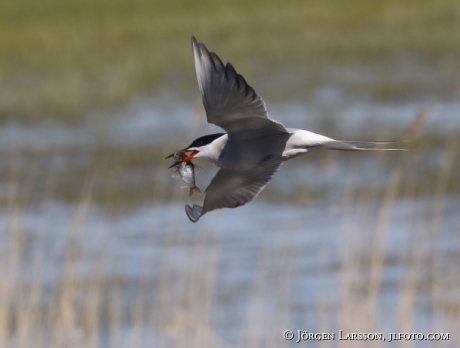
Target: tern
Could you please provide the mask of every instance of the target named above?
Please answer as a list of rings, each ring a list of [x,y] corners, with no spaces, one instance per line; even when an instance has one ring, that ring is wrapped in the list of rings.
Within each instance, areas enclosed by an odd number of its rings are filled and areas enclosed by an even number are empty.
[[[285,161],[314,150],[323,149],[348,151],[371,150],[403,150],[399,149],[378,148],[377,145],[396,143],[392,141],[378,141],[370,142],[337,140],[302,129],[287,128],[279,122],[269,118],[264,101],[234,68],[230,62],[224,65],[220,58],[192,36],[192,47],[198,83],[208,122],[220,127],[227,132],[207,135],[194,140],[188,147],[178,150],[188,156],[183,156],[182,162],[186,162],[194,158],[203,158],[210,161],[220,168],[207,188],[203,206],[195,205],[185,205],[186,214],[192,222],[196,222],[205,214],[218,208],[233,208],[244,205],[257,197]]]

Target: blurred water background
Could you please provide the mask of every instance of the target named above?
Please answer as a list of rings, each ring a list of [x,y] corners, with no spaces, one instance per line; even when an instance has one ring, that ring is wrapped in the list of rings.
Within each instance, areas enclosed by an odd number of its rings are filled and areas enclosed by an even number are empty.
[[[460,4],[453,0],[405,0],[373,1],[355,0],[267,1],[103,1],[1,1],[0,6],[0,205],[0,347],[269,347],[296,346],[282,337],[284,330],[316,332],[381,332],[388,338],[389,332],[450,333],[449,341],[362,342],[338,340],[301,342],[311,347],[399,346],[404,347],[460,347],[460,180]],[[219,130],[206,122],[196,82],[190,43],[191,34],[233,65],[265,100],[270,116],[289,127],[306,129],[342,140],[409,140],[401,144],[408,152],[370,153],[316,152],[287,162],[257,199],[247,206],[211,212],[194,225],[185,217],[184,204],[201,203],[204,195],[188,196],[178,179],[172,179],[165,157],[199,136]],[[209,164],[197,161],[204,169],[197,177],[197,185],[204,190],[217,169]]]

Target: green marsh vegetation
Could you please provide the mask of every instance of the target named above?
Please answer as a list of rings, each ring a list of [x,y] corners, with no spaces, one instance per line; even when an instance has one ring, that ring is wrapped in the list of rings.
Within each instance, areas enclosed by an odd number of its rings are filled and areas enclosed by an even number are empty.
[[[192,34],[231,61],[249,78],[269,69],[282,71],[288,67],[297,71],[323,69],[332,66],[376,66],[393,69],[404,56],[409,58],[411,68],[437,71],[435,78],[444,78],[448,88],[456,83],[454,76],[459,73],[458,60],[460,53],[460,10],[457,0],[400,0],[378,1],[352,0],[270,1],[167,1],[159,0],[107,1],[8,0],[0,2],[0,119],[36,120],[42,117],[66,120],[76,120],[88,111],[119,106],[140,95],[151,96],[166,86],[183,92],[196,89],[189,41]],[[391,79],[372,86],[377,96],[394,97],[415,88],[416,81]]]

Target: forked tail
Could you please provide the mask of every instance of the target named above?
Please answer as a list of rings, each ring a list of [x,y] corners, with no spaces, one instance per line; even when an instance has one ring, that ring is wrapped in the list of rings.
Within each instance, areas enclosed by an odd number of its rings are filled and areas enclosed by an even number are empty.
[[[377,146],[397,143],[401,143],[403,141],[377,141],[373,142],[353,141],[332,141],[324,144],[324,148],[332,150],[349,151],[375,150],[396,151],[408,151],[407,149],[391,148],[381,148]]]

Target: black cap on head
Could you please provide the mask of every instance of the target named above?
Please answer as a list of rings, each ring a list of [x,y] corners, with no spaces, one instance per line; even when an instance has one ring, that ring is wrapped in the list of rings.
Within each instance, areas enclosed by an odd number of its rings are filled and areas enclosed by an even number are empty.
[[[211,143],[216,139],[221,137],[222,136],[226,134],[224,133],[219,133],[215,134],[212,134],[203,136],[193,141],[187,148],[200,147]]]

